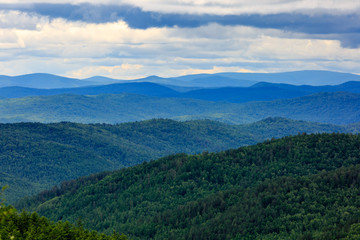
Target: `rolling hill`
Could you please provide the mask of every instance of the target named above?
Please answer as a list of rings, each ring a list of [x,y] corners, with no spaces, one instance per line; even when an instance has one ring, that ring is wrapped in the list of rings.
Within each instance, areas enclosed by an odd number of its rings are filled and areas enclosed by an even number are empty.
[[[348,124],[360,121],[360,94],[340,92],[320,93],[302,97],[264,102],[232,103],[226,102],[214,102],[201,100],[180,98],[163,98],[132,94],[107,94],[90,96],[76,95],[64,95],[29,97],[12,99],[0,99],[0,122],[6,123],[17,122],[53,122],[68,121],[84,123],[116,123],[145,120],[155,118],[169,118],[177,120],[208,119],[237,124],[249,123],[269,117],[281,117],[316,122],[339,124]]]
[[[309,135],[303,134],[218,153],[204,153],[196,155],[177,154],[100,176],[96,175],[65,183],[48,191],[19,203],[19,207],[34,210],[54,220],[67,220],[74,222],[82,218],[86,227],[108,233],[116,230],[124,233],[133,239],[333,239],[346,239],[350,235],[355,236],[360,225],[360,199],[359,156],[360,136],[344,134],[319,134]]]
[[[322,132],[360,132],[360,126],[339,126],[290,120],[281,118],[269,118],[252,124],[240,125],[227,125],[222,123],[205,120],[182,122],[162,119],[113,125],[101,124],[93,124],[89,125],[63,122],[51,124],[32,123],[0,124],[0,158],[2,162],[0,180],[0,185],[10,185],[6,193],[6,199],[11,202],[21,197],[30,195],[60,183],[60,182],[103,171],[108,171],[130,166],[171,154],[176,153],[197,153],[205,151],[214,152],[256,143],[267,139],[281,137],[305,132],[309,133]]]

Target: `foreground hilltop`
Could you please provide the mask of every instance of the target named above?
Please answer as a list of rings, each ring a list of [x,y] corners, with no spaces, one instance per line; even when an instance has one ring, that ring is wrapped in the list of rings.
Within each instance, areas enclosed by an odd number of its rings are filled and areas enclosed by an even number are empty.
[[[308,135],[304,134],[265,142],[257,145],[216,153],[206,153],[195,155],[177,154],[104,175],[96,175],[62,184],[61,188],[55,188],[18,204],[20,208],[34,210],[54,220],[67,220],[74,222],[80,218],[84,221],[84,226],[110,234],[113,230],[124,233],[134,239],[258,239],[351,239],[350,235],[356,235],[360,224],[360,150],[360,136],[345,134],[320,134]]]

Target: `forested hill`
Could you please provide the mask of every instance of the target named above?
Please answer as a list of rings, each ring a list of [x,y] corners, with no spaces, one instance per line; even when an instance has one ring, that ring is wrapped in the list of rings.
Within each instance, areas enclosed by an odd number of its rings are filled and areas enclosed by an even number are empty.
[[[0,185],[9,185],[9,189],[5,193],[6,198],[10,203],[21,197],[33,194],[51,187],[61,182],[103,171],[113,170],[133,165],[175,153],[199,153],[205,151],[214,152],[256,143],[272,137],[278,138],[284,136],[305,132],[309,133],[318,132],[359,132],[360,126],[340,126],[296,121],[280,118],[269,118],[262,121],[245,125],[229,125],[218,122],[206,120],[179,122],[173,120],[159,119],[114,125],[102,124],[80,124],[67,122],[50,124],[32,123],[0,124],[0,158],[2,162],[0,166]]]
[[[302,134],[223,152],[192,155],[178,154],[114,172],[97,180],[95,176],[63,184],[61,188],[55,188],[19,204],[18,206],[37,211],[41,214],[55,220],[61,219],[73,222],[80,218],[84,220],[84,226],[110,234],[114,230],[124,233],[134,239],[286,239],[354,239],[360,227],[360,136],[345,134],[318,134],[310,135]]]

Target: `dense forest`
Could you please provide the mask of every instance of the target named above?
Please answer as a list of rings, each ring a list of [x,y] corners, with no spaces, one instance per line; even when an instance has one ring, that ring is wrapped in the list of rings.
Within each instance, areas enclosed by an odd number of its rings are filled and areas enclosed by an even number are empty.
[[[319,132],[358,132],[360,128],[356,125],[342,126],[296,121],[280,118],[269,118],[262,121],[245,125],[229,125],[214,121],[204,120],[180,122],[164,119],[157,119],[146,121],[113,125],[105,124],[81,124],[65,122],[50,124],[32,123],[0,124],[0,158],[2,162],[0,169],[0,184],[10,186],[5,193],[6,198],[10,203],[21,197],[30,195],[52,187],[64,181],[104,171],[114,170],[130,166],[175,153],[186,153],[191,154],[205,151],[214,152],[246,145],[250,145],[273,137],[277,138],[304,132],[310,133]]]
[[[67,220],[74,223],[81,218],[85,227],[110,234],[114,231],[124,233],[133,239],[162,239],[166,238],[179,239],[356,239],[360,229],[360,165],[360,135],[342,134],[300,134],[296,136],[268,140],[263,143],[217,153],[204,153],[195,155],[177,154],[103,175],[96,175],[71,181],[18,203],[18,208],[37,212],[53,220]]]

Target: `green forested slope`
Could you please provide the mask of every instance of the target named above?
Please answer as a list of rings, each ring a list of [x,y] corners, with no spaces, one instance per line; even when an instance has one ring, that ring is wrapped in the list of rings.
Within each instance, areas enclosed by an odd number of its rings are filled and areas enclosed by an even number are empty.
[[[21,98],[0,100],[0,122],[51,122],[68,121],[86,123],[116,123],[145,120],[155,118],[169,118],[177,120],[204,119],[216,120],[228,123],[238,124],[249,123],[269,117],[282,117],[300,120],[337,124],[348,124],[360,121],[360,94],[341,92],[321,93],[297,98],[264,102],[235,103],[223,102],[214,102],[191,99],[173,98],[161,98],[130,94],[122,94],[116,95],[106,94],[93,96],[71,95],[63,95]]]
[[[360,136],[343,134],[316,134],[314,135],[301,135],[268,141],[255,145],[218,153],[205,153],[197,155],[174,155],[111,173],[95,182],[95,176],[63,184],[61,188],[55,188],[37,196],[19,203],[19,207],[34,210],[54,220],[62,219],[74,222],[79,218],[83,219],[86,227],[108,233],[114,231],[123,232],[135,239],[163,239],[171,236],[175,239],[229,239],[235,237],[242,240],[246,237],[262,239],[270,238],[296,239],[305,234],[317,237],[327,234],[336,234],[335,229],[339,229],[340,238],[350,233],[350,224],[360,222],[359,203],[359,167],[354,165],[360,164]]]
[[[91,125],[68,123],[45,124],[37,123],[0,124],[0,152],[1,166],[0,183],[10,187],[5,194],[6,198],[10,202],[17,198],[43,190],[64,181],[102,171],[118,169],[125,166],[131,166],[144,161],[153,159],[173,153],[180,152],[193,153],[205,151],[217,151],[238,146],[247,142],[247,138],[242,139],[242,133],[236,130],[236,127],[209,121],[203,121],[182,123],[171,120],[153,120],[143,122],[129,123],[117,125],[105,125],[101,124]]]
[[[206,198],[188,203],[166,211],[155,216],[147,225],[151,225],[155,229],[162,229],[156,232],[155,238],[168,235],[170,239],[307,239],[359,239],[360,221],[360,165],[338,169],[334,171],[324,172],[314,175],[298,177],[280,177],[273,180],[267,180],[254,187],[246,189],[242,188],[236,188],[226,191],[221,191]]]
[[[190,153],[197,153],[205,151],[213,152],[256,143],[272,137],[280,137],[305,132],[309,133],[318,132],[357,132],[360,127],[354,126],[348,127],[289,120],[280,118],[269,118],[262,121],[246,125],[228,125],[217,122],[204,120],[183,122],[162,119],[120,124],[116,125],[98,124],[55,123],[51,124],[32,123],[0,124],[0,158],[2,163],[0,167],[0,184],[10,186],[6,194],[6,199],[10,202],[23,196],[32,194],[51,187],[63,181],[73,179],[102,171],[113,170],[126,166],[131,166],[146,161],[179,152]]]

